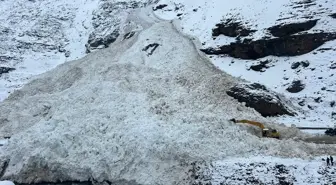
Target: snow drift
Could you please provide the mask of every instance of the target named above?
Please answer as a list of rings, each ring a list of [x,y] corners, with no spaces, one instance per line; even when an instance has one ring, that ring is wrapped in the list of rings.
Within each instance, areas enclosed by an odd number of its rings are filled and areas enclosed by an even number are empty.
[[[92,53],[81,59],[61,65],[47,73],[40,75],[21,89],[16,91],[0,104],[1,136],[12,137],[0,150],[1,167],[7,162],[7,167],[2,178],[25,183],[76,180],[85,181],[93,179],[99,182],[107,181],[112,182],[121,181],[143,184],[187,184],[187,173],[193,161],[206,161],[219,160],[231,156],[269,155],[291,157],[305,157],[327,153],[335,154],[334,146],[308,144],[291,140],[275,140],[258,137],[244,127],[228,122],[231,117],[262,120],[261,116],[252,109],[246,107],[226,95],[226,90],[240,81],[215,68],[199,51],[191,39],[181,34],[172,23],[159,21],[151,17],[149,12],[142,10],[129,17],[129,24],[121,34],[126,34],[130,31],[137,31],[132,37],[119,37],[109,48]]]

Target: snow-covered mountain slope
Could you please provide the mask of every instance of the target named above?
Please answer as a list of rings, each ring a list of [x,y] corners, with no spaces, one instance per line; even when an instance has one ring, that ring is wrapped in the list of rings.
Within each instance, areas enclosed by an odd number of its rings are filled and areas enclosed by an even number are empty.
[[[183,0],[161,0],[158,4],[159,9],[154,12],[161,18],[168,20],[175,19],[179,19],[182,28],[185,33],[195,36],[202,42],[204,48],[217,47],[250,39],[253,41],[277,38],[271,34],[269,28],[278,25],[311,21],[312,27],[305,32],[308,33],[336,33],[336,21],[335,17],[336,7],[336,1],[324,0],[285,0],[281,1],[273,0],[261,0],[251,1],[239,0],[231,1],[213,0],[209,1],[197,0],[193,1]],[[295,124],[298,126],[326,126],[333,127],[336,120],[335,102],[336,98],[335,74],[335,59],[336,41],[329,41],[316,49],[305,54],[294,56],[268,56],[257,59],[244,59],[234,58],[226,55],[210,56],[213,63],[220,69],[234,76],[239,77],[254,82],[258,82],[265,85],[273,90],[283,94],[290,99],[298,107],[302,109],[296,117],[281,116],[283,117],[273,119],[290,125]],[[296,93],[292,93],[286,90],[292,82],[300,79],[304,87],[302,91]],[[230,22],[225,25],[231,24],[231,28],[227,28],[228,36],[212,32],[220,22]],[[241,31],[240,35],[229,32]],[[255,67],[258,69],[253,70],[253,66],[261,63],[261,65]],[[309,42],[303,44],[309,47]],[[296,25],[288,27],[293,29]],[[238,26],[233,24],[237,22]],[[303,63],[307,65],[299,65]]]
[[[277,126],[284,135],[284,139],[280,140],[258,137],[255,129],[237,125],[227,120],[233,117],[242,117],[255,120],[267,121],[253,109],[245,107],[225,93],[230,87],[242,81],[215,68],[199,50],[196,40],[182,35],[174,25],[179,23],[161,22],[152,16],[150,9],[140,9],[129,15],[125,22],[130,23],[120,31],[121,36],[109,48],[88,54],[84,58],[63,64],[48,72],[40,75],[21,89],[16,91],[0,104],[1,119],[0,135],[11,137],[0,149],[0,165],[3,176],[1,178],[23,183],[84,181],[91,185],[95,180],[101,183],[132,184],[188,184],[192,182],[189,172],[195,162],[202,161],[209,163],[222,160],[228,157],[272,156],[283,157],[300,157],[306,160],[313,156],[319,156],[327,154],[336,155],[335,145],[318,145],[295,140],[293,134],[298,140],[306,135],[291,128]],[[133,29],[137,30],[131,37],[129,33]],[[306,175],[316,172],[305,171]]]
[[[105,48],[114,41],[119,34],[119,28],[125,20],[128,14],[128,10],[145,6],[152,3],[152,0],[123,1],[119,0],[115,1],[87,0],[68,1],[66,0],[18,0],[14,1],[0,1],[0,22],[1,20],[0,32],[0,101],[4,100],[13,91],[20,88],[30,80],[33,76],[50,70],[62,63],[83,57],[87,53],[97,49]]]
[[[77,59],[85,55],[85,43],[87,42],[89,34],[93,31],[93,27],[91,23],[93,10],[98,8],[98,0],[75,1],[59,0],[49,0],[45,1],[37,0],[25,0],[9,1],[5,1],[0,1],[0,19],[1,23],[0,30],[0,67],[8,67],[16,69],[8,73],[0,73],[0,101],[7,97],[9,93],[27,83],[32,76],[45,72],[66,61]]]

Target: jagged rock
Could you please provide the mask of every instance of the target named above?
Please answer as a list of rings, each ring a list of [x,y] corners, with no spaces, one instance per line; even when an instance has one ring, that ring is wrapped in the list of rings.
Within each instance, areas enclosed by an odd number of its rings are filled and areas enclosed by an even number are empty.
[[[267,61],[260,61],[260,63],[255,65],[250,66],[250,69],[255,70],[253,71],[263,72],[271,66],[267,65],[272,61],[268,60],[265,60]]]
[[[5,67],[0,67],[0,76],[5,73],[9,73],[11,71],[15,70],[15,68]]]
[[[309,21],[298,23],[293,23],[281,25],[277,25],[269,28],[268,29],[273,36],[278,37],[282,37],[287,36],[304,31],[309,30],[315,26],[318,20],[307,20]]]
[[[94,33],[90,34],[88,42],[86,45],[87,53],[88,53],[95,49],[107,48],[108,46],[116,40],[119,35],[119,31],[118,30],[114,30],[114,31],[105,37],[97,37]]]
[[[212,36],[218,36],[222,34],[223,35],[231,37],[243,36],[247,36],[251,33],[255,32],[257,30],[251,30],[246,28],[239,22],[232,22],[232,19],[230,19],[225,22],[217,24],[216,23],[216,28],[213,29]]]
[[[168,6],[167,4],[161,4],[155,7],[153,7],[153,11],[155,11],[161,9],[162,9]]]
[[[248,42],[238,43],[232,43],[229,45],[224,45],[218,48],[210,48],[202,49],[200,50],[209,55],[221,55],[226,54],[230,56],[235,58],[246,59],[256,59],[261,58],[272,55],[275,56],[296,56],[308,53],[317,48],[326,42],[332,40],[336,39],[336,33],[306,33],[308,34],[294,35],[288,36],[266,40],[260,40]]]
[[[336,102],[335,101],[331,101],[330,104],[331,107],[334,107]]]
[[[296,80],[291,83],[291,84],[286,90],[291,93],[297,93],[301,91],[305,88],[305,86],[302,82],[301,80]]]
[[[231,87],[227,92],[228,95],[236,99],[240,102],[245,102],[247,107],[249,107],[253,108],[257,111],[263,116],[265,117],[270,116],[287,115],[294,116],[295,114],[293,111],[289,110],[288,106],[283,102],[283,101],[276,93],[269,90],[263,85],[257,83],[253,83],[251,84],[242,84]]]

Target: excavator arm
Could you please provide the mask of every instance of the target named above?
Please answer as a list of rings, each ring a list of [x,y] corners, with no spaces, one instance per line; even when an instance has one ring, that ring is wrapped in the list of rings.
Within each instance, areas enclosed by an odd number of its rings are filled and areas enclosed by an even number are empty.
[[[236,123],[245,123],[257,126],[261,128],[261,129],[265,129],[265,127],[262,123],[248,120],[238,120],[232,119],[232,121],[234,121]]]
[[[236,123],[244,123],[253,125],[258,127],[261,128],[262,136],[265,137],[277,138],[278,140],[280,137],[280,133],[274,129],[270,129],[266,128],[265,127],[262,123],[248,120],[238,120],[233,119],[229,120],[232,121]]]

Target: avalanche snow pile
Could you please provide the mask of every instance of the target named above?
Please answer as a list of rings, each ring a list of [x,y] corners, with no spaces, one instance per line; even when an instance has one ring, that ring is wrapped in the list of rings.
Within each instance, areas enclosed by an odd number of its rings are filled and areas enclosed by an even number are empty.
[[[232,117],[265,121],[255,110],[244,106],[226,94],[230,87],[239,84],[239,80],[215,68],[198,49],[197,43],[185,36],[170,22],[161,22],[151,17],[149,11],[139,10],[137,14],[130,14],[128,20],[129,24],[120,31],[121,36],[108,48],[91,53],[81,59],[60,65],[54,69],[35,78],[21,89],[16,91],[0,104],[1,120],[0,136],[11,137],[0,149],[1,178],[21,183],[53,182],[60,181],[74,181],[134,184],[190,184],[189,172],[197,161],[216,161],[231,157],[247,157],[253,155],[306,158],[326,154],[336,155],[334,145],[316,145],[290,139],[278,140],[259,138],[254,132],[229,122]],[[284,133],[291,133],[291,129],[277,126]],[[298,131],[295,136],[301,136]],[[128,33],[135,30],[132,34]]]

